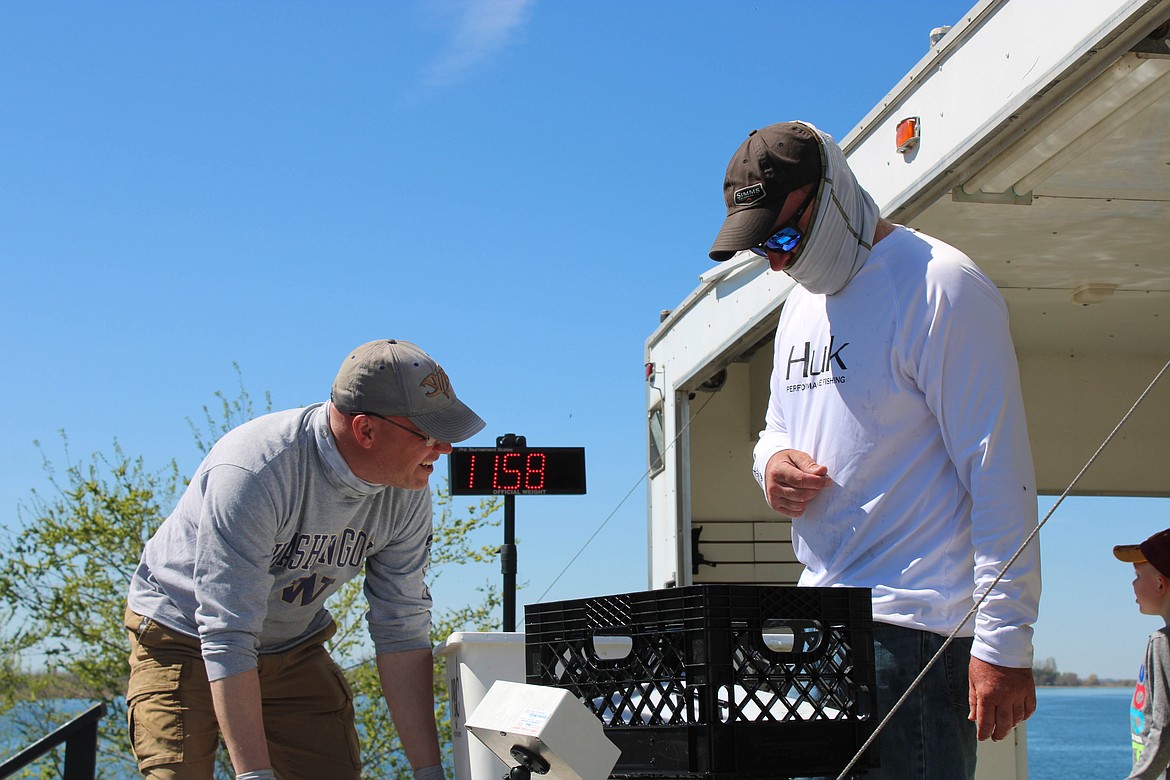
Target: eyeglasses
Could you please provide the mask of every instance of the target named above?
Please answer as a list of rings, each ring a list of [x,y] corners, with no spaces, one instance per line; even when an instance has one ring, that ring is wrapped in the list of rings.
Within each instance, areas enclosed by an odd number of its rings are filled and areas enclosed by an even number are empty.
[[[817,187],[811,187],[802,205],[788,222],[786,226],[757,246],[749,248],[752,252],[762,257],[767,257],[768,250],[783,253],[793,252],[803,239],[803,234],[794,226],[798,223],[815,196]]]
[[[385,416],[370,412],[351,412],[350,416],[364,415],[378,418],[415,436],[424,442],[425,447],[433,447],[438,443],[438,439],[431,437],[407,427]]]

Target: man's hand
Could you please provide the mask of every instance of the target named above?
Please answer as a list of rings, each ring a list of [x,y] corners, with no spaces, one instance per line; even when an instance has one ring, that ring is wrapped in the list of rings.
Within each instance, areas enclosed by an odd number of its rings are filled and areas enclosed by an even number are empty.
[[[977,724],[977,736],[980,741],[990,738],[996,741],[1004,739],[1014,727],[1032,715],[1037,705],[1033,674],[1031,668],[1011,668],[994,665],[972,657],[969,668],[969,719]]]
[[[833,481],[827,476],[827,467],[818,464],[807,454],[797,450],[789,449],[780,451],[771,456],[765,469],[764,484],[768,504],[775,510],[790,517],[799,517],[804,513],[806,506],[821,490]]]

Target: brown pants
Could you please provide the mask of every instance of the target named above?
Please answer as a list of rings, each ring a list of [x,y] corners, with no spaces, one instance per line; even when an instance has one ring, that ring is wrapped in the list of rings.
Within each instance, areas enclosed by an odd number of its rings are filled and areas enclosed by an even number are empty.
[[[140,771],[151,780],[212,780],[219,732],[199,640],[164,627],[127,609],[125,619],[131,642],[129,685],[127,695],[129,733]],[[332,624],[297,647],[281,653],[259,655],[258,664],[265,731],[274,772],[280,780],[344,780],[360,778],[360,748],[354,724],[353,694],[339,667],[332,661],[323,645],[337,630]]]

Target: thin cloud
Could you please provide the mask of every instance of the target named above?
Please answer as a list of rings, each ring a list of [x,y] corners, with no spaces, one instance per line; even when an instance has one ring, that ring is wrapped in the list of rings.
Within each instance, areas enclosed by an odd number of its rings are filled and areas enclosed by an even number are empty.
[[[423,70],[421,87],[432,89],[443,87],[457,81],[501,51],[508,44],[513,32],[525,22],[530,8],[536,0],[466,0],[454,7],[457,18],[452,23],[453,32],[450,40],[434,62]]]

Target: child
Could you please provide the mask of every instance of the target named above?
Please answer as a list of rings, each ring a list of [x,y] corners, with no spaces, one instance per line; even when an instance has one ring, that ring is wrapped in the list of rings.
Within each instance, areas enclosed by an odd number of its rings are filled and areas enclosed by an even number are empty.
[[[1121,545],[1114,547],[1114,556],[1122,561],[1133,563],[1136,575],[1132,585],[1141,614],[1161,616],[1167,625],[1151,634],[1146,648],[1144,661],[1140,670],[1131,709],[1133,768],[1128,780],[1165,780],[1170,762],[1170,528],[1153,535],[1139,545]]]

